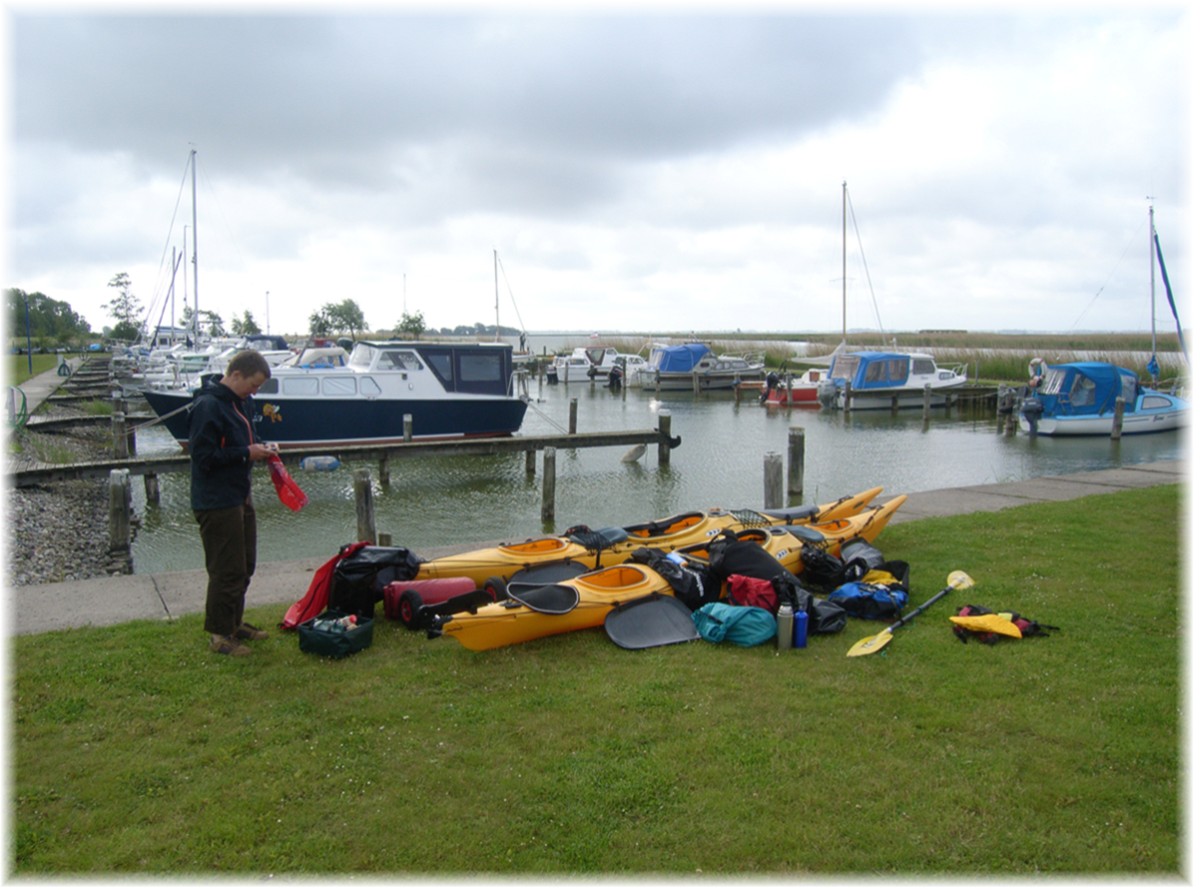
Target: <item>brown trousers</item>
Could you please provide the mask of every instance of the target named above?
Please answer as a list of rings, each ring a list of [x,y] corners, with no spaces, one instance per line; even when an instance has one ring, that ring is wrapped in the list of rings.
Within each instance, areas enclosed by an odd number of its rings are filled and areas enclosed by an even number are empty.
[[[246,593],[256,567],[257,547],[256,513],[249,497],[245,504],[229,508],[195,512],[203,545],[208,579],[204,630],[212,634],[231,635],[242,624]]]

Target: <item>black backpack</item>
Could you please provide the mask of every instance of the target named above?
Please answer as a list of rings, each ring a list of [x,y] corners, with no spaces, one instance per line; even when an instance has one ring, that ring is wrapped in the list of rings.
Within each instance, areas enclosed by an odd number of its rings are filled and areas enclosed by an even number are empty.
[[[412,580],[416,575],[422,560],[403,547],[386,547],[369,545],[361,548],[338,562],[334,569],[327,608],[373,619],[375,604],[383,599],[385,587],[391,582]]]

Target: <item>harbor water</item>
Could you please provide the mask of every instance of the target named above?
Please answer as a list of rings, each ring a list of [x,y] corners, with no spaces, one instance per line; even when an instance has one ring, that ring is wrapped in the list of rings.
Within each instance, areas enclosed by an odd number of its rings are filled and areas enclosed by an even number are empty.
[[[517,541],[581,524],[597,527],[629,524],[708,507],[761,508],[764,503],[764,458],[771,451],[783,456],[786,473],[789,429],[803,427],[805,439],[803,493],[791,503],[816,503],[875,486],[885,486],[884,496],[943,488],[1003,482],[1186,457],[1186,433],[1172,432],[1127,437],[1115,442],[1106,437],[1067,439],[1001,435],[994,414],[968,415],[936,409],[927,425],[918,411],[852,413],[763,407],[753,393],[661,394],[635,389],[613,391],[600,384],[531,385],[531,405],[519,436],[565,433],[575,400],[578,432],[657,429],[660,411],[670,411],[672,435],[682,437],[667,466],[659,466],[656,445],[636,460],[626,461],[627,447],[559,449],[556,455],[556,514],[553,523],[542,522],[542,456],[539,452],[534,474],[527,473],[524,455],[393,459],[390,486],[380,486],[376,463],[345,464],[333,471],[292,470],[310,502],[297,514],[280,504],[265,468],[256,468],[254,498],[259,518],[259,562],[313,558],[324,561],[358,537],[352,473],[365,467],[372,475],[377,530],[420,555],[425,548]],[[134,571],[147,573],[204,568],[202,552],[190,505],[187,473],[161,475],[159,504],[146,504],[143,486],[133,486],[135,510],[142,520],[133,544]],[[139,454],[174,452],[179,448],[158,426],[139,433]]]

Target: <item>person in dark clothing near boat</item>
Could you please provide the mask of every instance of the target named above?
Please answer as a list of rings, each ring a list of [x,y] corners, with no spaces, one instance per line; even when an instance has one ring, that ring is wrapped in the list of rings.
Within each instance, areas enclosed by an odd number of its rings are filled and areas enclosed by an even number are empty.
[[[268,458],[277,448],[257,440],[253,426],[253,395],[271,375],[270,365],[256,350],[245,350],[233,355],[222,378],[206,382],[193,400],[189,423],[189,446],[191,466],[191,504],[200,529],[208,578],[204,629],[211,635],[210,650],[224,655],[247,656],[251,651],[244,641],[265,639],[268,633],[243,621],[245,595],[256,566],[257,546],[256,517],[251,495],[251,470],[254,462]]]

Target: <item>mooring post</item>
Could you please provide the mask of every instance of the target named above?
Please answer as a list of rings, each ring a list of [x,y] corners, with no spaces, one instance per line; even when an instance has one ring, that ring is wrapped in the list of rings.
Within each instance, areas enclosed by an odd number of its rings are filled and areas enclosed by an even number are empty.
[[[1116,399],[1115,408],[1113,418],[1111,436],[1112,440],[1118,440],[1121,438],[1123,425],[1123,417],[1125,409],[1125,400],[1123,396]]]
[[[788,495],[799,498],[803,497],[803,484],[805,457],[805,439],[806,433],[804,427],[794,426],[789,428],[788,445]]]
[[[667,409],[661,409],[659,412],[659,420],[658,429],[659,433],[658,454],[658,460],[660,467],[669,464],[671,447],[669,442],[671,429],[671,412]]]
[[[844,416],[848,417],[851,411],[852,389],[849,380],[847,380],[844,389],[844,395],[843,410]]]
[[[578,397],[572,397],[569,403],[569,417],[568,432],[571,436],[577,433],[578,401]]]
[[[377,539],[375,515],[373,501],[373,491],[369,471],[365,469],[359,469],[355,471],[353,480],[356,508],[358,540],[375,544]]]
[[[379,460],[379,473],[381,485],[386,487],[390,485],[390,454],[385,451],[381,456]]]
[[[403,435],[404,441],[408,442],[412,441],[413,435],[413,418],[411,414],[403,414]]]
[[[157,473],[145,473],[143,477],[147,503],[157,504],[160,503],[160,485]]]
[[[527,476],[532,477],[536,475],[536,449],[530,448],[525,451],[525,469]]]
[[[543,522],[553,522],[555,514],[556,464],[556,450],[553,446],[545,448],[543,458],[543,484],[541,516]]]
[[[764,508],[769,510],[780,509],[783,505],[783,469],[782,456],[777,452],[767,452],[764,457]]]
[[[113,450],[114,457],[118,459],[124,459],[129,457],[129,441],[126,426],[126,418],[123,411],[116,411],[112,416]]]
[[[132,502],[129,469],[113,469],[109,475],[109,554],[114,555],[126,555],[130,552],[131,536],[131,512]]]
[[[927,425],[931,416],[932,394],[931,384],[925,383],[923,390],[923,420]]]

